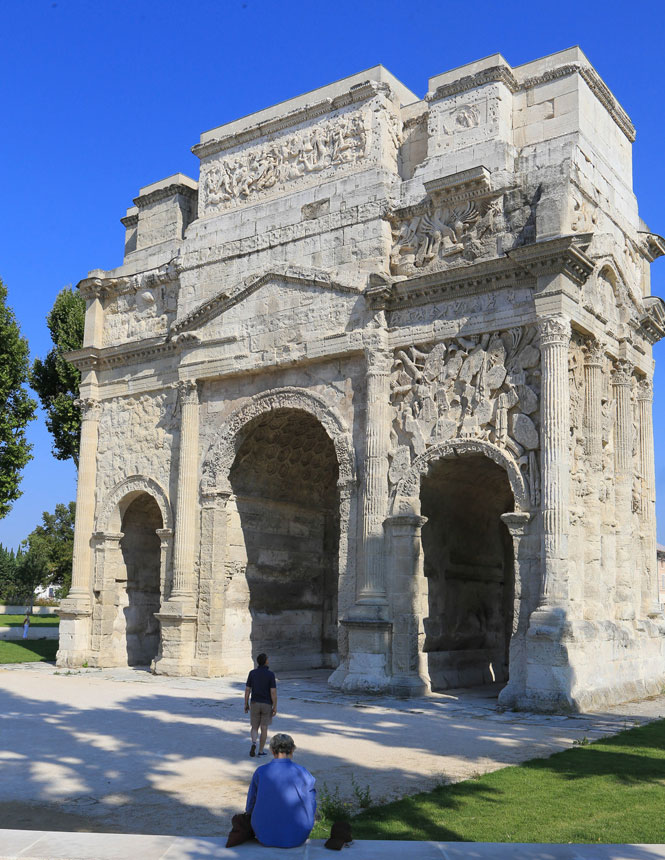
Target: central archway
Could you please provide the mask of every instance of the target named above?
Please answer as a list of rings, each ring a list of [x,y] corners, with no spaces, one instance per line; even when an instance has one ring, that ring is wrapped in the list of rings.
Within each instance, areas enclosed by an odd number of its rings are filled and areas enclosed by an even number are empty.
[[[233,495],[229,501],[229,525],[236,565],[227,594],[227,621],[248,632],[252,654],[269,653],[273,667],[283,670],[336,666],[337,654],[339,508],[337,487],[339,471],[333,443],[315,417],[300,410],[284,408],[263,414],[245,426],[229,477]]]

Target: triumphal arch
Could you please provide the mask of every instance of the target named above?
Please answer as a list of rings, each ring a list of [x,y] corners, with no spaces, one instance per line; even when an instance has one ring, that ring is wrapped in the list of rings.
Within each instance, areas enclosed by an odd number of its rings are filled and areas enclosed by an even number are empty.
[[[665,252],[665,242],[641,221],[632,189],[632,122],[578,48],[513,68],[499,55],[435,76],[420,99],[380,66],[204,133],[193,149],[201,164],[197,181],[179,173],[142,188],[125,217],[125,259],[117,270],[93,270],[78,286],[87,303],[84,347],[70,357],[81,370],[82,425],[73,586],[62,608],[59,666],[151,665],[158,674],[211,676],[247,671],[254,653],[268,651],[277,670],[327,666],[334,688],[407,694],[494,682],[505,684],[500,700],[507,706],[536,708],[589,707],[659,691],[665,677],[665,625],[657,602],[652,409],[652,344],[665,334],[665,303],[650,294],[649,265]]]

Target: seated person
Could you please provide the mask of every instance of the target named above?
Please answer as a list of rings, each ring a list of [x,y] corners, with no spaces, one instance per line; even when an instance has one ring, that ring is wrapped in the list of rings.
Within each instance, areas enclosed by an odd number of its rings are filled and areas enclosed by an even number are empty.
[[[270,744],[273,760],[255,770],[247,795],[246,813],[251,815],[251,824],[257,839],[264,846],[287,848],[299,846],[307,839],[314,825],[316,805],[315,778],[303,767],[293,762],[294,742],[291,736],[279,732],[272,737]]]

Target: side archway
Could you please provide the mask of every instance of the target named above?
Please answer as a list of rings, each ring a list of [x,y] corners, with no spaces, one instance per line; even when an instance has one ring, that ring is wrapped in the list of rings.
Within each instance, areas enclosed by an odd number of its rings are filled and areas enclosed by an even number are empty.
[[[422,454],[415,458],[410,468],[395,486],[392,496],[390,509],[393,515],[412,512],[413,500],[419,495],[421,478],[427,474],[432,464],[441,459],[478,455],[485,456],[504,469],[511,487],[515,503],[515,510],[519,512],[528,512],[531,508],[528,492],[524,477],[516,462],[498,446],[486,441],[459,438],[433,445]]]
[[[170,540],[173,527],[173,518],[167,494],[156,480],[140,475],[133,475],[123,480],[112,489],[101,506],[96,521],[96,530],[93,536],[95,557],[93,624],[93,649],[99,651],[98,666],[150,665],[159,652],[161,631],[157,616],[165,593]]]
[[[162,528],[167,529],[173,529],[173,517],[170,503],[166,492],[156,480],[142,475],[132,475],[117,484],[109,493],[100,508],[96,522],[96,533],[119,532],[123,516],[130,505],[138,496],[145,493],[153,497],[160,511],[162,519]]]
[[[489,684],[503,685],[513,677],[518,640],[523,636],[528,598],[521,579],[518,532],[530,522],[530,500],[526,481],[517,463],[501,448],[484,440],[456,439],[434,445],[417,457],[394,489],[389,523],[418,522],[418,557],[412,588],[418,597],[413,603],[418,631],[418,664],[425,668],[433,690]],[[394,616],[400,619],[406,607],[399,605],[399,595],[392,595]],[[393,546],[391,554],[399,557],[398,547]]]

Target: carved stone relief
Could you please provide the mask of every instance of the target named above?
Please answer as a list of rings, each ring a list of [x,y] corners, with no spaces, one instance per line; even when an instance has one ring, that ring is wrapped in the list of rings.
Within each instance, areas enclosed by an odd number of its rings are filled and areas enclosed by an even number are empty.
[[[366,153],[368,134],[366,120],[361,112],[347,115],[341,115],[257,145],[249,147],[225,158],[215,160],[205,171],[200,188],[205,211],[219,211],[262,195],[287,182],[311,174],[352,163],[362,158]]]
[[[179,282],[179,270],[177,265],[169,264],[158,270],[141,274],[128,278],[116,279],[114,294],[107,304],[105,310],[104,336],[103,345],[107,346],[129,341],[159,336],[167,333],[170,324],[176,319]]]
[[[422,455],[428,447],[454,439],[475,439],[487,441],[508,452],[528,480],[530,498],[533,505],[539,504],[540,484],[538,462],[539,436],[540,358],[534,326],[467,337],[460,336],[432,345],[414,346],[396,351],[391,384],[394,412],[389,480],[394,485],[405,475],[415,457]]]

